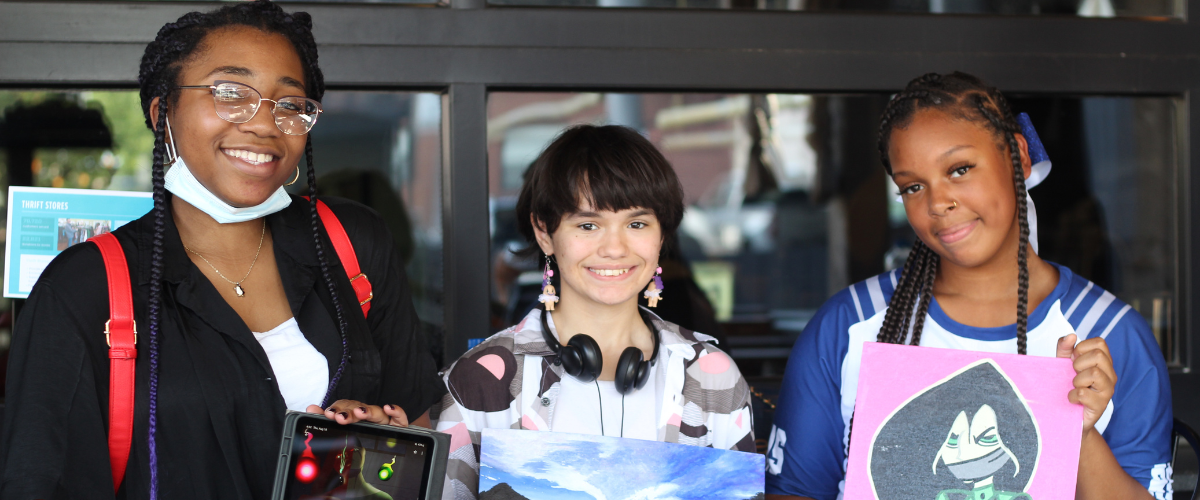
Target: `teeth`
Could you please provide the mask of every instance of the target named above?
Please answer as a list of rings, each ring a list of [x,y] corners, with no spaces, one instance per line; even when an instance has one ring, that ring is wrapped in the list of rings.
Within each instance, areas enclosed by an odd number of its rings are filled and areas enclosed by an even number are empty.
[[[629,269],[595,269],[589,268],[589,272],[590,271],[601,276],[612,277],[619,276],[625,274]]]
[[[274,159],[274,155],[268,154],[254,153],[246,150],[224,149],[223,152],[228,155],[235,157],[252,164],[259,164],[268,162]]]

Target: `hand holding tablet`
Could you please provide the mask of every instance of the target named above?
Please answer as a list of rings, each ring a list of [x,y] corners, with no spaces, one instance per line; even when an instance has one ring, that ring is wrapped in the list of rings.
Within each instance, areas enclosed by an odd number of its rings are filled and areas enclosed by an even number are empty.
[[[324,409],[316,405],[308,405],[307,412],[311,414],[320,414],[342,425],[363,421],[383,425],[390,425],[400,427],[406,427],[411,423],[403,409],[394,405],[386,405],[382,407],[374,405],[369,405],[353,400],[339,400]]]
[[[339,499],[419,500],[440,498],[450,439],[448,435],[421,428],[368,423],[364,417],[383,415],[394,421],[396,412],[403,416],[403,411],[396,407],[390,412],[383,408],[366,406],[362,412],[358,406],[343,405],[333,409],[352,409],[345,412],[349,418],[336,411],[336,421],[317,414],[289,412],[286,419],[275,480],[273,500]],[[354,423],[340,424],[350,418],[356,418]]]

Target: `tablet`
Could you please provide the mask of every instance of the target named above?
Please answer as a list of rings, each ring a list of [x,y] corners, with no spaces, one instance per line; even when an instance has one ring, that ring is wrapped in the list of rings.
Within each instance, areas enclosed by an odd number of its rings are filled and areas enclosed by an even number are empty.
[[[288,411],[285,423],[272,500],[432,500],[441,498],[450,439],[449,435],[417,427],[404,428],[366,423],[342,425],[320,415]]]

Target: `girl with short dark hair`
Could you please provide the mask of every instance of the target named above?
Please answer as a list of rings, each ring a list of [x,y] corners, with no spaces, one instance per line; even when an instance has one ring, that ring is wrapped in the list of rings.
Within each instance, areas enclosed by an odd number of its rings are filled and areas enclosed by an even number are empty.
[[[582,125],[564,131],[531,165],[517,203],[518,226],[544,264],[542,308],[533,309],[515,326],[494,335],[462,356],[443,376],[449,392],[434,411],[438,430],[453,435],[444,498],[473,499],[478,493],[480,432],[486,428],[509,428],[605,435],[754,452],[748,386],[729,357],[710,343],[711,337],[670,324],[637,304],[641,296],[673,301],[670,290],[663,290],[658,262],[663,243],[676,231],[683,217],[683,191],[670,164],[643,136],[626,127]]]

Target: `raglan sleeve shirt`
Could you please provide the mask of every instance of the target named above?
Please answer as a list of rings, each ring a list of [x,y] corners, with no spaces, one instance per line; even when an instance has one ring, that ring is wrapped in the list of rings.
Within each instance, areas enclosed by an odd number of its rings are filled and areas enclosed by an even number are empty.
[[[867,301],[860,303],[856,298],[868,296],[868,287],[854,285],[863,289],[856,296],[848,288],[828,301],[810,321],[795,344],[788,364],[768,448],[767,493],[808,497],[818,500],[837,500],[845,476],[848,442],[846,425],[853,408],[853,396],[843,396],[847,376],[845,362],[852,338],[851,327],[880,312]],[[1074,330],[1085,338],[1103,337],[1108,345],[1118,379],[1110,407],[1096,424],[1122,468],[1159,500],[1171,498],[1170,442],[1172,429],[1171,393],[1165,362],[1149,326],[1136,310],[1116,299],[1111,294],[1060,268],[1071,288],[1061,299],[1061,307]],[[877,305],[887,304],[884,296]]]
[[[768,494],[795,495],[821,500],[835,500],[839,493],[839,485],[845,474],[846,443],[844,439],[845,427],[841,407],[842,364],[848,349],[849,338],[846,333],[853,324],[860,321],[848,289],[840,292],[822,306],[806,326],[794,346],[788,362],[768,446],[766,488]]]
[[[1101,418],[1097,425],[1117,460],[1126,472],[1145,487],[1158,500],[1167,500],[1171,498],[1170,454],[1173,419],[1169,379],[1162,352],[1146,322],[1139,313],[1128,306],[1111,308],[1106,314],[1119,314],[1125,308],[1125,314],[1114,322],[1111,331],[1093,332],[1092,337],[1105,336],[1118,378],[1111,404],[1112,412]]]

